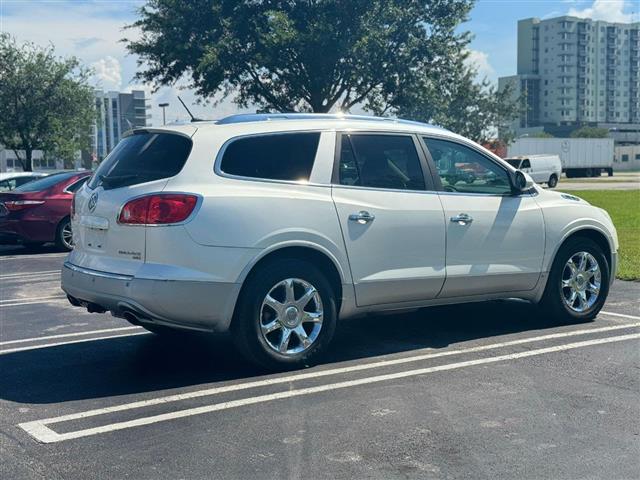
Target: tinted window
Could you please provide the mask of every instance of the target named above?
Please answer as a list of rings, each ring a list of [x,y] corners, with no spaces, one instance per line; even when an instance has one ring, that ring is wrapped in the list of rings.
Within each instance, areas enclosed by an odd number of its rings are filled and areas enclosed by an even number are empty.
[[[500,194],[511,194],[511,187],[506,170],[471,148],[452,142],[435,139],[425,138],[424,140],[436,166],[444,191],[471,193]]]
[[[20,186],[39,178],[41,178],[38,176],[24,176],[20,177],[14,178],[16,186]]]
[[[265,179],[299,181],[308,180],[312,169],[319,141],[320,133],[292,133],[288,134],[261,135],[242,138],[232,141],[226,148],[220,166],[221,171],[227,174]]]
[[[61,182],[68,180],[72,177],[78,174],[78,172],[70,172],[66,173],[54,174],[28,183],[16,188],[15,191],[20,192],[33,192],[40,191],[48,189]]]
[[[505,159],[505,161],[515,168],[517,169],[520,168],[520,163],[523,161],[520,159]]]
[[[16,186],[16,179],[10,179],[6,180],[0,181],[0,192],[4,192],[13,190]]]
[[[530,160],[526,159],[525,160],[524,159],[520,168],[524,169],[527,168],[531,168]]]
[[[67,191],[73,193],[80,189],[87,181],[90,177],[85,177],[80,180],[75,182],[68,186],[66,188]]]
[[[183,135],[166,133],[141,132],[126,137],[119,142],[115,148],[98,167],[88,186],[94,188],[101,184],[106,189],[132,185],[175,176],[183,167],[190,153],[192,144],[191,140]]]
[[[425,183],[420,161],[412,137],[408,136],[355,134],[349,135],[342,135],[339,171],[339,183],[344,185],[407,190],[425,190]]]

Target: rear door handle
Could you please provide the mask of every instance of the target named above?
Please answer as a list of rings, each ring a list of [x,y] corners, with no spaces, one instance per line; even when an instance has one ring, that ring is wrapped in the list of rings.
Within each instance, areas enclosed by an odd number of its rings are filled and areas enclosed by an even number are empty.
[[[469,215],[465,213],[461,213],[458,215],[450,217],[450,221],[456,223],[460,225],[464,225],[469,224],[473,222],[473,218]]]
[[[375,215],[368,213],[370,212],[364,211],[359,211],[358,213],[354,213],[349,215],[349,217],[348,217],[350,221],[354,221],[360,224],[365,224],[370,222],[374,220],[375,219]]]

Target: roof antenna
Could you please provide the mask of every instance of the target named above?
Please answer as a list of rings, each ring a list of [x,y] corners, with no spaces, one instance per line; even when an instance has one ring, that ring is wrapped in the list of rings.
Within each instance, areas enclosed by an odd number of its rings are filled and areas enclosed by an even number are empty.
[[[187,112],[191,118],[191,122],[195,122],[202,121],[202,119],[195,117],[188,108],[182,99],[177,94],[177,97],[180,102]]]

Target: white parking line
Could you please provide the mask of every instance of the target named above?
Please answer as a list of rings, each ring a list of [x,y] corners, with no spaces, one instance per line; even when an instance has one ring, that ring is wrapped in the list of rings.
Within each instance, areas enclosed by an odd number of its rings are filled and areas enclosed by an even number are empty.
[[[640,316],[636,316],[627,314],[623,314],[605,311],[602,311],[598,313],[601,314],[613,316],[614,316],[636,320],[640,320]]]
[[[35,304],[44,303],[48,303],[54,300],[61,300],[66,299],[66,295],[60,294],[45,296],[35,297],[31,297],[19,298],[0,300],[0,308],[13,307],[18,306]]]
[[[108,340],[125,337],[150,334],[152,332],[146,331],[139,331],[141,332],[136,332],[92,338],[80,339],[68,341],[51,343],[6,349],[0,350],[0,355],[30,350],[42,349],[46,348],[87,342],[103,340]]]
[[[92,335],[98,335],[106,333],[119,332],[131,330],[141,330],[141,327],[133,326],[128,327],[122,327],[106,329],[95,330],[82,332],[78,332],[45,336],[13,340],[0,342],[0,346],[19,343],[26,343],[42,341],[54,339],[73,337]]]
[[[537,342],[554,339],[640,327],[640,323],[579,330],[551,334],[535,337],[530,337],[503,342],[462,349],[431,353],[389,360],[385,360],[311,372],[293,374],[285,376],[218,387],[197,391],[138,401],[66,415],[50,419],[52,423],[74,420],[83,418],[139,408],[231,392],[309,379],[313,379],[333,375],[349,373],[364,370],[391,366],[449,356],[483,351],[511,346]]]
[[[629,340],[640,339],[640,333],[596,339],[503,355],[405,371],[298,389],[289,389],[275,393],[250,397],[193,408],[185,409],[172,412],[129,420],[86,429],[67,432],[60,434],[50,429],[47,425],[64,421],[65,417],[58,417],[22,423],[17,425],[37,440],[43,443],[52,443],[162,422],[207,413],[294,397],[341,389],[422,375],[435,372],[451,370],[474,366],[524,358],[574,349]]]
[[[24,255],[20,255],[4,256],[0,257],[0,261],[13,260],[35,259],[48,258],[59,258],[68,256],[68,253],[52,253],[48,254]]]
[[[25,278],[30,277],[49,276],[53,276],[62,274],[60,270],[50,270],[48,271],[29,272],[25,272],[6,274],[0,275],[0,280],[6,279]]]

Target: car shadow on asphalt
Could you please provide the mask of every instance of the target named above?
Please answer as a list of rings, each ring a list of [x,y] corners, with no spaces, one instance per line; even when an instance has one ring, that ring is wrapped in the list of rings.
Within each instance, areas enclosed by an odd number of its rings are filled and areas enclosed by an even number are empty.
[[[260,377],[266,373],[244,362],[227,339],[199,336],[183,336],[164,338],[150,334],[55,346],[0,355],[0,399],[29,404],[45,404],[161,391],[174,388],[195,387],[206,384]],[[532,305],[519,301],[498,301],[442,307],[425,308],[411,313],[378,315],[344,321],[339,326],[333,343],[320,368],[344,361],[364,361],[382,355],[399,354],[427,348],[439,349],[462,342],[504,335],[548,329],[557,326]]]

